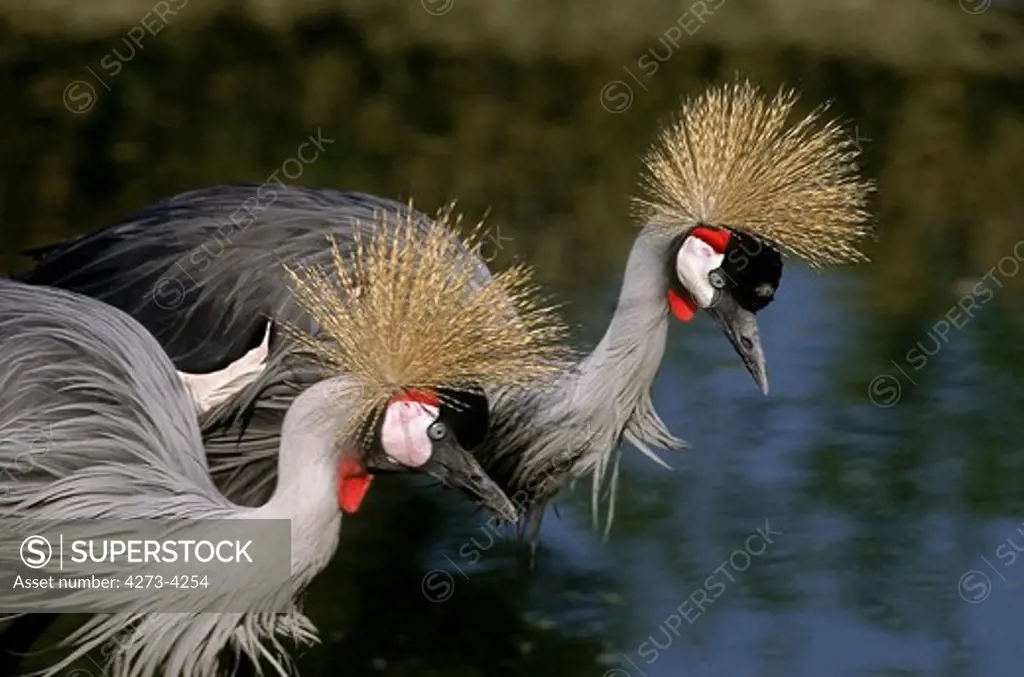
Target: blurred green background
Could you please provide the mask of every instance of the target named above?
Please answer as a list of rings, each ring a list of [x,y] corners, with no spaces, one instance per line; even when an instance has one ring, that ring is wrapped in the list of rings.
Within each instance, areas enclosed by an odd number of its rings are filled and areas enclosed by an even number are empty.
[[[772,90],[782,84],[799,88],[803,113],[827,100],[862,147],[864,173],[876,181],[877,236],[870,266],[818,273],[791,261],[775,303],[760,316],[773,393],[762,398],[725,341],[707,319],[672,329],[654,400],[671,428],[693,445],[668,460],[679,470],[669,474],[629,451],[618,519],[605,545],[590,526],[585,487],[563,498],[559,516],[548,516],[535,569],[515,539],[489,535],[485,517],[436,490],[388,479],[357,518],[346,520],[339,555],[310,591],[307,608],[325,642],[300,656],[300,674],[673,676],[682,675],[938,675],[991,677],[1020,674],[1024,533],[1024,302],[1024,196],[1024,3],[1006,0],[705,0],[701,1],[511,0],[190,1],[110,0],[104,3],[4,0],[0,3],[0,122],[0,269],[23,270],[22,249],[94,229],[159,198],[211,184],[267,180],[311,134],[334,141],[291,182],[411,198],[427,212],[456,197],[461,209],[501,228],[501,261],[528,260],[566,307],[583,347],[593,346],[608,322],[635,227],[628,212],[642,153],[684,97],[739,73]],[[726,589],[693,623],[666,620],[765,521],[783,534]],[[423,597],[423,580],[436,569],[450,574],[453,593],[443,604]],[[967,295],[982,306],[967,321],[954,308]],[[68,618],[48,639],[58,639],[76,619]],[[90,660],[75,668],[101,675]]]

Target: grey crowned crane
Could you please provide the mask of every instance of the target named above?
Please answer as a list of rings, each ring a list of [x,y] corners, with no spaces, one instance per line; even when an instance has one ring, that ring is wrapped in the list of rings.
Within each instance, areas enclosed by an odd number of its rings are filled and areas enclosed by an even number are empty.
[[[860,178],[856,164],[858,149],[835,122],[822,123],[822,108],[790,124],[796,94],[783,89],[770,98],[746,81],[711,88],[685,103],[676,122],[666,128],[645,161],[644,196],[637,200],[643,224],[629,253],[618,304],[605,335],[589,355],[546,380],[521,390],[491,393],[491,427],[475,454],[516,505],[540,508],[566,483],[592,473],[595,517],[601,488],[611,489],[607,524],[611,523],[620,446],[624,439],[660,463],[654,449],[675,449],[684,444],[667,430],[651,402],[650,389],[663,355],[670,315],[688,323],[701,310],[716,320],[763,392],[768,392],[768,373],[755,315],[775,297],[782,273],[781,251],[787,251],[815,266],[865,260],[856,243],[870,231],[866,206],[871,184]],[[278,261],[315,261],[327,256],[325,233],[337,238],[345,252],[356,235],[381,226],[381,212],[428,227],[430,218],[396,202],[355,193],[274,185],[205,188],[161,201],[103,230],[34,252],[39,261],[23,280],[70,289],[108,302],[131,314],[155,335],[185,379],[211,378],[220,394],[200,419],[215,482],[235,501],[258,506],[272,492],[280,424],[284,408],[304,387],[274,333],[275,322],[303,323],[305,313],[290,303]],[[470,255],[481,282],[491,275],[482,261]],[[233,369],[244,376],[228,383],[221,372]],[[269,335],[269,359],[262,365],[263,339]]]
[[[288,403],[279,433],[274,493],[259,507],[241,507],[222,494],[212,482],[193,403],[166,353],[142,325],[115,307],[68,291],[0,279],[0,517],[29,527],[38,520],[209,519],[288,519],[291,531],[289,596],[298,594],[329,561],[338,545],[343,512],[356,512],[376,472],[422,472],[465,492],[509,521],[517,519],[514,507],[466,449],[487,432],[488,404],[482,390],[523,387],[548,376],[565,356],[564,331],[551,309],[536,302],[529,269],[519,266],[478,282],[475,267],[451,265],[462,244],[449,230],[401,223],[357,239],[347,262],[333,246],[326,265],[285,269],[289,292],[318,329],[315,335],[295,325],[282,324],[282,333],[322,376]],[[108,674],[126,677],[178,676],[209,677],[220,675],[227,650],[287,675],[290,663],[279,637],[305,643],[316,641],[316,630],[294,600],[288,613],[249,612],[221,613],[216,601],[244,593],[253,603],[282,594],[283,584],[252,575],[213,583],[194,613],[162,613],[159,604],[122,613],[96,615],[62,642],[73,650],[43,674],[58,675],[76,658],[114,641]],[[17,543],[0,546],[0,577],[5,601],[47,610],[68,606],[70,596],[83,606],[110,597],[109,589],[77,589],[58,599],[11,585],[22,564]],[[30,448],[41,429],[55,442],[46,449]],[[92,535],[101,539],[104,520]]]

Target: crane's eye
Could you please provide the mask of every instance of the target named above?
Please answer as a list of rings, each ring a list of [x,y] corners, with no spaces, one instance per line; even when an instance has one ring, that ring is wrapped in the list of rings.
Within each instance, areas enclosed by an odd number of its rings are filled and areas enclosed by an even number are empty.
[[[428,427],[427,432],[429,438],[434,441],[439,441],[445,438],[447,434],[447,429],[444,423],[438,421],[433,423]]]

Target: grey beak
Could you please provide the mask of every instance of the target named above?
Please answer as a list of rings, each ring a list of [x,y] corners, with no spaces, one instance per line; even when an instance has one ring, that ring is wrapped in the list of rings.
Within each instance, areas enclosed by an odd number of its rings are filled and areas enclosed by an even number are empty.
[[[718,323],[740,356],[749,372],[765,396],[769,393],[767,365],[759,335],[758,325],[755,314],[741,307],[728,292],[723,291],[714,305],[706,310]]]
[[[461,490],[479,504],[489,509],[510,523],[517,523],[518,516],[515,506],[500,487],[490,477],[470,452],[451,439],[434,443],[434,453],[431,459],[422,469],[449,487]]]

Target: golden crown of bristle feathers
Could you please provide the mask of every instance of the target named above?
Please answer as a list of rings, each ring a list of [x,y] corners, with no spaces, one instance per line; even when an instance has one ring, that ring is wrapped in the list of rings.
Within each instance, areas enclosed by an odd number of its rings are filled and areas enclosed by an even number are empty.
[[[351,378],[360,388],[345,404],[352,412],[348,433],[368,422],[363,432],[370,433],[385,403],[400,390],[435,390],[440,386],[458,392],[484,386],[523,387],[563,369],[572,352],[562,344],[569,334],[552,307],[541,303],[531,269],[520,264],[482,281],[478,277],[483,222],[464,240],[454,231],[462,218],[454,215],[450,206],[438,212],[433,224],[416,221],[410,210],[406,215],[380,213],[372,235],[364,236],[357,228],[354,246],[347,262],[335,240],[330,240],[332,260],[328,267],[286,268],[296,301],[320,328],[318,338],[290,326],[285,330],[328,371]]]
[[[794,124],[786,124],[797,98],[795,91],[782,89],[770,100],[746,80],[713,88],[684,103],[680,117],[662,132],[659,139],[644,159],[645,171],[642,184],[648,194],[635,200],[641,217],[671,229],[701,223],[743,232],[807,261],[811,267],[868,260],[857,244],[871,232],[867,203],[874,184],[860,178],[856,162],[860,150],[834,120],[819,124],[828,106],[821,106]]]

